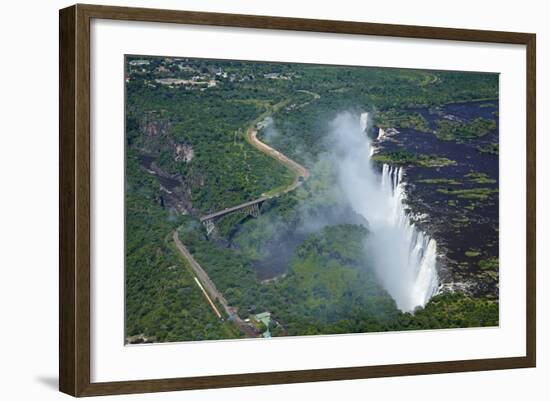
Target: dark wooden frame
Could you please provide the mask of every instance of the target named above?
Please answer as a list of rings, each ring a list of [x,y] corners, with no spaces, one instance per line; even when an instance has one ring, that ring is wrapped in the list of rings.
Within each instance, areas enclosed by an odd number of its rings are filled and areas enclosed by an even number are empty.
[[[536,203],[535,172],[536,68],[536,34],[396,25],[244,15],[86,5],[79,4],[60,10],[59,19],[60,35],[59,39],[60,53],[59,86],[60,160],[59,172],[60,188],[59,215],[60,219],[59,354],[59,391],[75,396],[84,396],[181,390],[366,378],[534,367],[536,363],[536,324],[535,209]],[[90,22],[91,18],[220,26],[354,34],[399,37],[517,44],[526,46],[527,88],[527,191],[526,292],[526,356],[518,357],[323,369],[165,379],[90,383],[90,123]]]

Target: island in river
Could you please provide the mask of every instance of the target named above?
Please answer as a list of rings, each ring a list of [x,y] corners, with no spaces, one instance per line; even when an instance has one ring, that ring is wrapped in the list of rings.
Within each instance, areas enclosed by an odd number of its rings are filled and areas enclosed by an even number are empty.
[[[174,57],[127,56],[125,60],[126,104],[126,343],[184,341],[492,326],[498,325],[498,74],[211,60]]]

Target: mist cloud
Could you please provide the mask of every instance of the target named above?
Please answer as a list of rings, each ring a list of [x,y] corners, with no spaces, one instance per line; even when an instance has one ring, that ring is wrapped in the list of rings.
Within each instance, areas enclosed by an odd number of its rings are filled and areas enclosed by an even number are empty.
[[[436,242],[417,230],[410,221],[403,204],[406,194],[402,180],[403,170],[385,165],[380,173],[371,161],[371,142],[366,133],[369,125],[369,117],[367,113],[359,115],[347,112],[338,115],[331,124],[331,131],[328,140],[332,148],[332,162],[337,171],[337,184],[346,200],[354,210],[368,221],[371,233],[365,243],[365,251],[368,257],[372,259],[375,272],[384,287],[394,299],[398,307],[404,311],[412,311],[417,307],[423,307],[437,290],[438,284],[436,268]]]
[[[318,232],[327,226],[341,224],[359,224],[368,228],[370,233],[365,241],[365,253],[369,266],[372,266],[381,284],[394,299],[399,309],[410,312],[425,305],[438,288],[438,281],[436,269],[436,242],[416,229],[410,221],[403,203],[406,193],[402,180],[403,170],[386,166],[381,170],[371,162],[371,140],[367,134],[372,124],[368,113],[343,112],[338,114],[330,123],[324,140],[327,151],[317,156],[317,161],[308,163],[311,175],[306,185],[295,190],[294,198],[299,200],[292,208],[292,215],[283,217],[277,213],[266,213],[248,224],[269,235],[255,235],[262,238],[262,249],[265,257],[259,262],[265,266],[278,264],[274,271],[285,271],[297,246],[312,233]],[[264,137],[274,139],[279,134],[272,119],[264,128]]]

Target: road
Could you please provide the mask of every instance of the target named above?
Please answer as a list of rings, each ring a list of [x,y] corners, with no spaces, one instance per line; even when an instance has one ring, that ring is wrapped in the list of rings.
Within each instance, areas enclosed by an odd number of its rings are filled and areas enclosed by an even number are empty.
[[[292,184],[282,189],[270,194],[270,197],[275,197],[293,190],[300,186],[308,179],[310,175],[309,171],[305,167],[258,139],[257,136],[258,132],[256,126],[258,122],[263,120],[270,114],[264,114],[257,119],[255,123],[248,128],[246,137],[248,142],[257,149],[263,153],[275,159],[287,167],[295,174],[295,178]],[[306,90],[298,90],[298,92],[306,93],[312,96],[311,100],[304,103],[299,106],[300,108],[305,106],[316,100],[320,99],[321,96],[317,93]],[[275,105],[269,113],[271,114],[277,111],[287,104],[289,101],[288,99]]]
[[[173,240],[178,250],[184,258],[188,261],[198,280],[211,299],[219,302],[228,316],[243,333],[247,337],[253,338],[259,336],[258,335],[253,328],[245,323],[237,314],[237,308],[231,307],[221,292],[217,289],[215,285],[211,280],[206,272],[200,265],[181,241],[176,230],[173,233]]]
[[[265,154],[277,160],[291,170],[295,175],[295,179],[290,185],[271,195],[271,197],[275,197],[281,194],[289,192],[295,189],[308,179],[310,175],[309,171],[303,166],[266,144],[260,141],[257,137],[258,130],[253,126],[247,130],[247,139],[249,143]]]
[[[240,209],[244,208],[253,204],[262,202],[269,198],[276,197],[295,189],[309,179],[310,173],[308,169],[277,150],[271,147],[257,138],[257,133],[256,124],[254,124],[247,129],[246,139],[250,144],[263,153],[275,159],[284,165],[293,172],[295,176],[293,182],[287,186],[280,189],[275,192],[267,193],[264,194],[259,198],[221,210],[217,211],[201,217],[200,220],[204,221],[217,216],[227,214]],[[311,92],[312,96],[315,94],[314,99],[319,99],[318,95]]]

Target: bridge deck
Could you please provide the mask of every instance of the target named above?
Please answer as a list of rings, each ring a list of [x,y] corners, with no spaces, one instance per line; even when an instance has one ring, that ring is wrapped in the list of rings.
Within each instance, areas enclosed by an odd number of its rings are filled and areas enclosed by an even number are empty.
[[[261,197],[254,200],[241,204],[221,210],[201,217],[200,220],[202,222],[231,213],[262,202],[270,198],[268,197]]]

